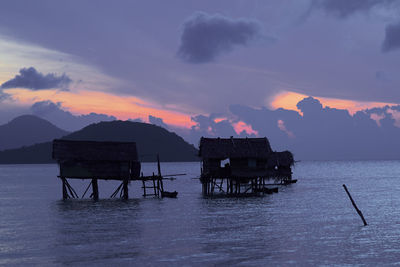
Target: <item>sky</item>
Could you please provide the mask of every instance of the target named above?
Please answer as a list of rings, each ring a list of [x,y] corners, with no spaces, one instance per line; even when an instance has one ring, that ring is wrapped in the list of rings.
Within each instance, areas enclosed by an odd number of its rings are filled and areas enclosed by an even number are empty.
[[[117,119],[142,121],[160,125],[178,133],[191,143],[197,144],[199,136],[267,136],[281,149],[292,149],[304,158],[312,157],[302,145],[318,146],[315,135],[325,135],[325,140],[336,140],[337,144],[368,132],[368,140],[351,149],[359,151],[369,142],[384,139],[393,144],[380,144],[382,151],[378,153],[376,149],[353,155],[349,158],[359,158],[368,152],[383,158],[397,157],[392,145],[399,142],[394,138],[400,126],[399,106],[400,102],[400,37],[400,0],[239,0],[205,1],[177,0],[166,1],[44,0],[3,0],[0,12],[0,124],[6,123],[16,116],[27,113],[36,114],[67,130],[76,130],[92,122]],[[332,144],[320,158],[337,155]],[[342,127],[353,130],[344,136],[337,131]],[[321,127],[329,122],[322,132]]]

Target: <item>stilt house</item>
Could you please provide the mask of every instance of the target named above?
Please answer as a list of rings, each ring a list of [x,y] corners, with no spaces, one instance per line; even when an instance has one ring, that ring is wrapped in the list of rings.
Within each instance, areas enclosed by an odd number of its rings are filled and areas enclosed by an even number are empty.
[[[255,192],[256,189],[264,184],[266,179],[274,179],[283,182],[291,181],[291,167],[294,162],[292,153],[288,151],[280,152],[273,152],[267,138],[204,138],[202,137],[200,141],[199,154],[202,160],[202,165],[201,180],[203,184],[203,192],[209,193],[214,191],[214,185],[218,183],[218,188],[223,191],[222,187],[225,179],[227,183],[227,192],[234,193],[232,190],[232,184],[239,187],[240,193],[240,184],[253,184],[246,192]]]
[[[138,155],[135,142],[106,142],[84,141],[58,140],[53,140],[53,152],[52,157],[57,160],[60,168],[60,177],[63,182],[63,198],[68,198],[68,194],[67,189],[69,185],[66,178],[79,179],[92,179],[91,183],[93,187],[94,199],[98,198],[97,179],[112,180],[120,180],[124,182],[124,198],[128,198],[128,181],[140,177],[140,170],[141,166],[138,160]]]

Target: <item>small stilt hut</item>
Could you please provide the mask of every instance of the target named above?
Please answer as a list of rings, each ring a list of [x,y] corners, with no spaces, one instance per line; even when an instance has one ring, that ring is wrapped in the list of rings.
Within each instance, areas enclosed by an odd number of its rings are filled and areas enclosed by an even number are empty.
[[[274,180],[274,184],[287,184],[292,182],[292,173],[291,168],[294,163],[293,155],[290,151],[278,152],[272,151],[270,144],[267,138],[206,138],[202,137],[200,141],[199,154],[202,160],[201,180],[203,195],[212,195],[215,193],[224,193],[230,195],[265,193],[269,193],[273,191],[277,191],[277,188],[271,189],[266,184],[267,180]]]

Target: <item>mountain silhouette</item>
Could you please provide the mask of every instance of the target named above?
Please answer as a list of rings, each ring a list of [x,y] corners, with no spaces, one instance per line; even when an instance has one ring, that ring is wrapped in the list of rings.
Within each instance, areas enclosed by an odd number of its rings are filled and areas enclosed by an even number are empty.
[[[189,144],[181,137],[161,127],[154,125],[145,123],[125,121],[113,121],[109,122],[102,122],[90,125],[78,131],[65,136],[61,139],[72,140],[95,141],[109,141],[136,142],[140,161],[145,162],[156,161],[158,153],[161,161],[198,161],[198,151],[194,146]],[[0,164],[37,163],[51,163],[55,162],[51,159],[52,147],[52,142],[48,142],[16,149],[0,151]]]
[[[59,128],[47,121],[33,115],[23,115],[14,119],[8,123],[0,126],[0,150],[22,147],[44,142],[59,138],[68,134],[68,132]]]

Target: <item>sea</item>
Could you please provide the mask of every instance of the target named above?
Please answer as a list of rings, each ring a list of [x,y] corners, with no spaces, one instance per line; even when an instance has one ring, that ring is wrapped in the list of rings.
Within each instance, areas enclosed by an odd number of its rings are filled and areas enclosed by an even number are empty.
[[[222,197],[206,198],[202,196],[199,179],[200,163],[161,163],[162,174],[186,174],[164,184],[166,191],[179,191],[177,199],[166,198],[142,197],[141,182],[132,182],[129,187],[131,197],[128,201],[108,198],[120,183],[111,181],[99,181],[100,200],[82,199],[62,200],[61,182],[57,177],[59,170],[57,165],[0,165],[0,265],[9,266],[263,266],[304,266],[339,265],[384,266],[400,264],[400,161],[303,161],[295,164],[293,177],[298,183],[280,187],[279,193],[257,197]],[[344,183],[355,201],[369,225],[364,226],[343,188]],[[88,186],[88,181],[69,180],[80,196]],[[145,175],[158,171],[155,163],[145,163],[141,165]]]

